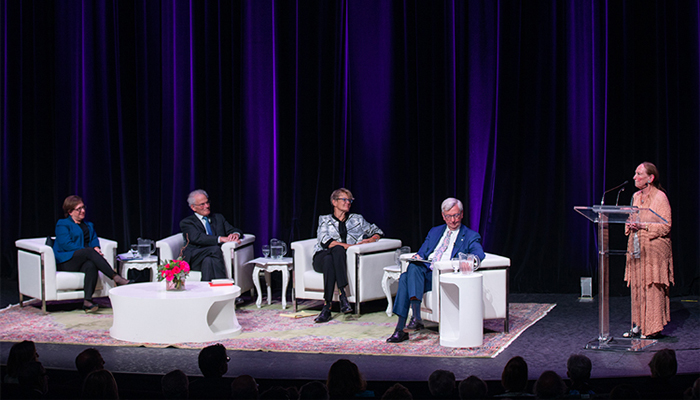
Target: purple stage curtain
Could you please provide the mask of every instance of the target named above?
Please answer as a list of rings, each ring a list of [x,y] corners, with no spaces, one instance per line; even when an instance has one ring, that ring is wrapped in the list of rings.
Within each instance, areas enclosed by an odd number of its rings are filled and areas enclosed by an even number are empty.
[[[179,232],[179,221],[190,213],[185,199],[192,189],[207,189],[214,209],[238,227],[257,236],[256,248],[275,237],[287,242],[314,237],[318,216],[332,212],[328,195],[339,186],[350,189],[357,200],[351,208],[416,250],[431,227],[443,223],[438,206],[449,195],[464,201],[464,223],[481,233],[485,250],[512,258],[511,289],[516,292],[579,292],[579,277],[596,275],[595,226],[573,211],[573,206],[597,204],[604,190],[629,179],[642,160],[656,163],[674,211],[673,236],[677,294],[698,293],[700,205],[697,180],[700,151],[700,9],[698,1],[611,2],[599,0],[532,1],[456,0],[433,1],[113,0],[3,1],[2,6],[2,210],[1,214],[2,276],[16,274],[15,239],[51,235],[66,195],[81,194],[99,235],[117,240],[122,252],[139,237],[158,239]],[[611,261],[612,294],[625,293],[621,258]],[[634,188],[630,183],[620,200],[627,204]],[[620,233],[612,244],[623,249],[626,240]]]

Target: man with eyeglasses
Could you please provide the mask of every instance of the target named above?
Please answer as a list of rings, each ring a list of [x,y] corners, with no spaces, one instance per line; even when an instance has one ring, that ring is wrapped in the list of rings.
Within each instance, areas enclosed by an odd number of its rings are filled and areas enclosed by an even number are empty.
[[[458,253],[473,254],[482,260],[486,257],[481,244],[481,235],[461,224],[463,216],[463,205],[460,200],[453,198],[446,198],[441,206],[443,220],[446,224],[435,227],[430,230],[423,244],[413,258],[419,260],[444,261],[456,257]],[[420,262],[410,262],[406,272],[401,274],[393,311],[398,317],[397,325],[393,334],[386,340],[390,343],[399,343],[409,339],[408,331],[416,331],[424,328],[420,314],[421,301],[425,292],[432,290],[432,265]],[[412,311],[412,317],[407,327],[406,322],[409,306]]]
[[[202,275],[201,281],[228,278],[220,244],[233,241],[239,243],[243,235],[242,231],[234,227],[226,221],[223,215],[211,212],[208,194],[203,190],[199,189],[191,192],[188,197],[187,201],[194,214],[183,219],[180,223],[180,227],[186,242],[189,241],[183,255],[184,259],[190,264],[191,270],[201,271]]]

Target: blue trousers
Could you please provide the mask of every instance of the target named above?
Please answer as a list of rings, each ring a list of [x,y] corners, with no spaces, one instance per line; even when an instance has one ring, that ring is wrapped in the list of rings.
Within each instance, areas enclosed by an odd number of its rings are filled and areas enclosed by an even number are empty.
[[[410,299],[414,297],[420,301],[422,301],[424,293],[432,290],[432,271],[422,264],[416,263],[410,263],[406,272],[402,273],[399,279],[399,284],[393,308],[394,314],[402,317],[407,318],[408,312],[410,305]]]

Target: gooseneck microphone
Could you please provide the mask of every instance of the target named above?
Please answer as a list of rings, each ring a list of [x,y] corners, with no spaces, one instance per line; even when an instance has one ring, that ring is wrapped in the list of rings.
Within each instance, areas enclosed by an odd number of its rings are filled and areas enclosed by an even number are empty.
[[[618,192],[616,199],[615,207],[616,206],[618,206],[620,194],[625,190],[625,189],[624,185]]]
[[[604,192],[601,199],[601,206],[604,205],[604,200],[605,194],[606,194],[612,191],[622,188],[627,184],[630,182],[627,179],[626,181],[619,185],[615,187]],[[618,194],[618,199],[619,197],[619,192]]]

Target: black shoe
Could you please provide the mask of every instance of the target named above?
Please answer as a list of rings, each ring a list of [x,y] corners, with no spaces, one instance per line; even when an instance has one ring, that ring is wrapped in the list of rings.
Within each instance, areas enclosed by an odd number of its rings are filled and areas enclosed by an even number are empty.
[[[83,304],[82,308],[85,312],[86,313],[96,313],[99,309],[99,308],[98,304],[94,303],[91,304],[93,305],[87,305]]]
[[[404,330],[406,332],[415,331],[424,329],[424,325],[421,320],[416,320],[415,318],[411,318],[411,319],[409,323]]]
[[[346,296],[342,295],[340,297],[340,307],[341,313],[346,314],[352,313],[353,311],[352,307],[349,302]]]
[[[313,320],[317,323],[323,323],[327,322],[331,319],[331,315],[330,306],[326,305],[324,305],[323,310],[322,308],[321,313]]]
[[[395,331],[386,341],[386,342],[391,343],[397,343],[409,340],[409,334],[403,331]]]
[[[640,338],[643,339],[658,339],[662,338],[663,334],[662,336],[661,332],[657,332],[649,335],[641,335]]]

